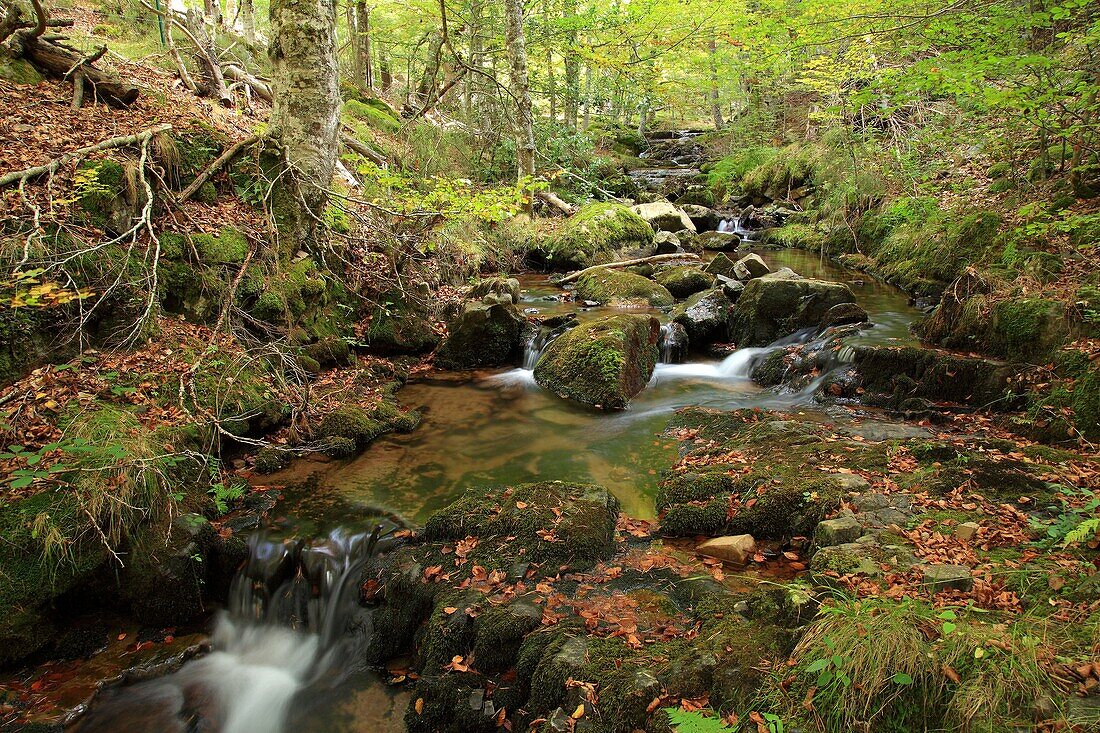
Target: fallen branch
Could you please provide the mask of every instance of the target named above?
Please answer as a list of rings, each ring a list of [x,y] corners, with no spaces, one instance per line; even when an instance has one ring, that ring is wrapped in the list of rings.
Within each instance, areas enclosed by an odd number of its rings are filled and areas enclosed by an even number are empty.
[[[182,191],[177,200],[182,203],[188,200],[214,175],[239,155],[244,149],[261,140],[261,136],[255,135],[238,142],[227,149],[205,169]]]
[[[354,152],[363,156],[380,167],[387,163],[387,159],[381,154],[362,142],[345,134],[341,134],[341,140],[342,144]]]
[[[90,59],[50,41],[45,37],[38,38],[28,37],[22,41],[22,54],[24,58],[53,77],[67,79],[78,67],[83,73],[84,81],[90,89],[90,96],[115,107],[126,107],[133,103],[139,95],[138,87],[124,82],[119,78],[108,72],[89,66]]]
[[[557,281],[557,285],[563,285],[578,279],[587,273],[601,269],[619,268],[643,264],[679,260],[698,261],[702,258],[697,255],[689,253],[672,253],[670,254],[662,254],[592,266],[566,276]]]
[[[273,103],[273,94],[270,87],[267,83],[238,66],[233,64],[226,64],[223,68],[225,76],[233,80],[247,85],[260,98],[269,103]]]
[[[572,215],[577,209],[563,200],[557,195],[550,191],[540,191],[535,194],[535,197],[542,201],[551,208],[567,216]]]
[[[43,165],[7,173],[0,177],[0,188],[25,180],[46,174],[53,174],[63,165],[71,161],[83,158],[100,151],[132,145],[145,143],[154,135],[172,129],[172,125],[165,123],[147,129],[135,134],[111,138],[92,145],[69,152]]]

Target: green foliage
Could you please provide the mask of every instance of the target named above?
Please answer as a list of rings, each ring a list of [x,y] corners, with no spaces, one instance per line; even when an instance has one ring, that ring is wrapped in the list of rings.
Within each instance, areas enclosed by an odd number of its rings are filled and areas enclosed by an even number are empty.
[[[675,733],[714,733],[733,730],[719,718],[705,714],[701,711],[684,711],[678,708],[664,708],[665,713]]]
[[[722,198],[736,189],[749,172],[767,164],[777,156],[779,150],[773,147],[760,146],[743,149],[721,159],[712,166],[707,173],[707,182],[718,198]]]

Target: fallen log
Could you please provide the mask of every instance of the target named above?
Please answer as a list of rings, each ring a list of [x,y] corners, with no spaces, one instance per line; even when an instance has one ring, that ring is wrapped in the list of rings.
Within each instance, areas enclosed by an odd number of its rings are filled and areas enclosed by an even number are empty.
[[[567,216],[572,215],[577,209],[563,200],[556,194],[550,191],[540,191],[535,194],[535,197],[542,201],[551,208]]]
[[[387,158],[364,143],[346,134],[341,133],[341,140],[342,144],[352,151],[361,155],[377,165],[382,166],[387,163]]]
[[[669,253],[597,265],[586,268],[566,276],[557,281],[558,286],[575,281],[587,273],[601,269],[619,268],[650,263],[680,260],[687,261],[700,261],[701,259],[698,255],[687,253]]]
[[[22,57],[50,76],[61,79],[69,78],[75,69],[79,67],[82,73],[86,99],[93,98],[114,107],[127,107],[139,97],[139,87],[126,83],[111,73],[91,66],[85,57],[40,38],[28,37],[22,42]]]

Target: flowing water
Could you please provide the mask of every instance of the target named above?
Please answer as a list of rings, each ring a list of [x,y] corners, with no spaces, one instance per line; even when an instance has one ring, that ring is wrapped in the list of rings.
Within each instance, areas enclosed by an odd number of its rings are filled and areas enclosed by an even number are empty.
[[[750,380],[751,368],[767,349],[740,349],[724,360],[702,360],[683,364],[659,363],[649,386],[621,413],[602,413],[565,401],[535,385],[532,370],[547,335],[541,332],[530,342],[521,368],[470,375],[438,373],[412,381],[398,394],[403,403],[424,413],[421,426],[411,434],[380,437],[365,453],[347,462],[319,463],[303,461],[271,480],[282,484],[312,476],[316,481],[300,493],[287,492],[290,504],[313,495],[319,488],[355,503],[381,506],[417,522],[458,497],[466,488],[552,478],[599,483],[614,491],[628,514],[651,518],[658,474],[675,460],[676,447],[661,435],[673,410],[690,404],[726,409],[755,406],[815,410],[814,393],[820,380],[797,392],[766,390]],[[756,250],[774,270],[785,265],[804,275],[848,282],[875,324],[857,337],[863,343],[913,343],[907,329],[916,314],[903,293],[870,277],[855,276],[803,250]],[[561,291],[542,278],[522,280],[522,306],[531,316],[544,317],[575,312],[581,321],[610,312],[608,308],[579,309],[560,300]],[[668,315],[654,310],[665,321]]]
[[[378,538],[386,523],[369,532],[336,529],[316,539],[278,538],[259,533],[250,537],[249,560],[233,581],[229,608],[216,618],[212,640],[212,651],[170,675],[131,686],[108,688],[73,729],[81,733],[189,733],[193,731],[218,731],[222,733],[281,733],[285,731],[330,731],[340,728],[339,719],[358,716],[357,706],[369,701],[369,712],[362,719],[372,731],[400,731],[405,701],[386,694],[374,675],[356,665],[370,630],[370,612],[357,603],[362,563],[388,540]]]

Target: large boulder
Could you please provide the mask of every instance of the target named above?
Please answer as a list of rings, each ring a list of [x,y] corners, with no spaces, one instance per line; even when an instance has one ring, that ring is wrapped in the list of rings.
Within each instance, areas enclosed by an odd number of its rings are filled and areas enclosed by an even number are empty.
[[[727,256],[723,253],[719,253],[708,263],[704,269],[705,272],[718,276],[722,276],[731,279],[736,279],[734,268],[735,263]]]
[[[655,280],[677,298],[685,298],[711,287],[714,282],[714,275],[708,274],[698,267],[688,266],[678,266],[662,270],[655,275]]]
[[[736,233],[730,232],[707,231],[700,234],[696,237],[696,243],[700,245],[703,249],[714,251],[734,251],[739,247],[741,242],[740,237]]]
[[[692,222],[698,232],[703,232],[716,231],[722,220],[721,215],[716,211],[705,206],[693,204],[681,205],[681,208]]]
[[[511,303],[518,303],[520,295],[520,285],[518,279],[499,276],[482,279],[471,288],[470,295],[471,299],[481,299],[487,302],[510,302],[504,299],[509,298]]]
[[[630,314],[610,316],[579,326],[557,338],[543,353],[534,370],[535,380],[545,388],[565,398],[606,410],[624,409],[632,397],[644,389],[652,374],[659,355],[660,324],[656,317]]]
[[[632,303],[643,302],[651,306],[660,307],[672,305],[674,301],[672,294],[663,286],[637,274],[605,268],[599,268],[584,275],[577,280],[575,293],[579,299],[591,300],[606,304],[611,303]]]
[[[522,333],[526,325],[526,320],[513,303],[495,303],[474,302],[466,304],[462,314],[449,325],[449,335],[435,356],[435,364],[446,369],[469,369],[502,366],[516,361],[522,348]]]
[[[739,347],[763,346],[805,328],[820,326],[829,310],[838,304],[855,302],[854,296],[846,284],[813,279],[788,279],[768,275],[749,281],[731,313],[730,322],[730,336]]]
[[[556,269],[575,269],[610,260],[613,253],[619,250],[643,249],[650,246],[654,235],[654,230],[645,220],[626,206],[612,203],[593,203],[585,206],[565,221],[557,232],[549,238],[543,246],[544,254],[549,265]]]
[[[677,235],[672,232],[663,230],[656,233],[654,243],[656,254],[673,254],[681,251],[681,244]]]
[[[632,211],[646,221],[656,231],[665,231],[676,232],[682,230],[696,231],[695,225],[683,210],[668,202],[659,201],[651,203],[637,205],[632,207]]]
[[[719,287],[694,294],[672,311],[672,320],[684,327],[688,334],[692,348],[698,350],[710,344],[727,341],[731,302]]]
[[[364,340],[372,353],[383,355],[418,354],[429,351],[438,345],[439,337],[433,329],[427,314],[420,309],[411,305],[400,303],[389,308],[378,307],[372,315],[364,335]]]
[[[760,256],[751,252],[737,261],[734,265],[734,272],[737,279],[745,281],[764,276],[770,274],[771,270]]]

